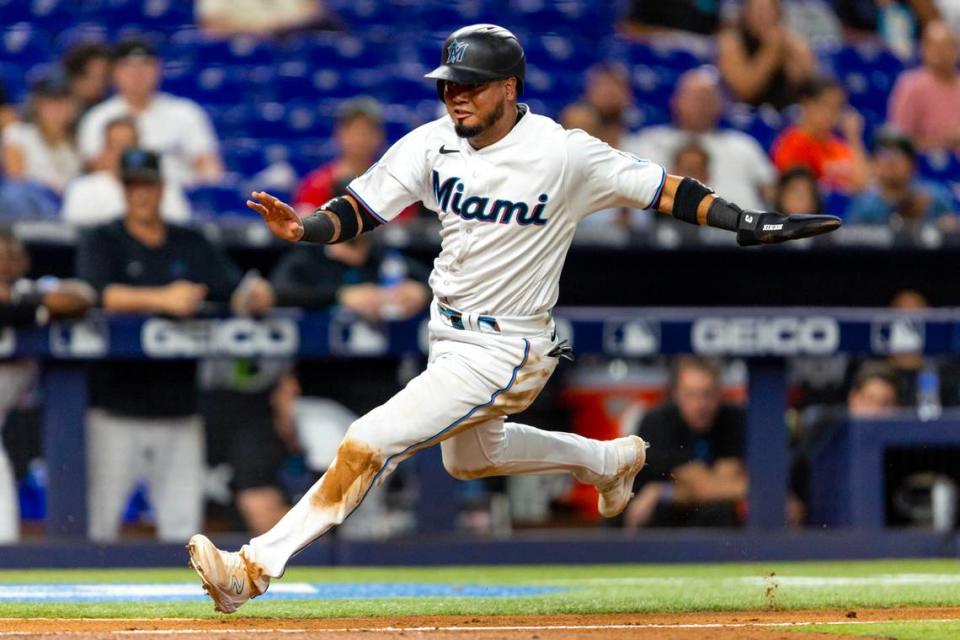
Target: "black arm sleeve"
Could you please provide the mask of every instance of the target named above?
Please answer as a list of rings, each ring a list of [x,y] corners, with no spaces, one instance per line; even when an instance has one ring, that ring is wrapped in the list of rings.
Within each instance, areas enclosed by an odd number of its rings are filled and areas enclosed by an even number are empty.
[[[381,223],[372,216],[362,207],[356,207],[343,197],[336,197],[326,203],[312,214],[302,220],[304,231],[301,241],[311,243],[334,244],[351,240],[363,233],[370,231]]]

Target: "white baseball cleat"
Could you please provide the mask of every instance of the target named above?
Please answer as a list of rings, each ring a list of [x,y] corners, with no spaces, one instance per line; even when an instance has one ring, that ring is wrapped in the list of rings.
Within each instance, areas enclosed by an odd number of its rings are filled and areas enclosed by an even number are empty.
[[[228,552],[219,550],[205,535],[197,534],[192,537],[186,547],[190,557],[190,565],[199,576],[205,590],[215,603],[215,610],[224,613],[232,613],[249,599],[256,597],[264,592],[269,584],[269,579],[258,571],[251,570],[241,552]]]
[[[600,514],[604,517],[611,518],[620,514],[626,507],[634,494],[632,490],[635,477],[646,464],[646,450],[649,445],[638,436],[628,436],[612,440],[611,444],[616,447],[621,461],[621,466],[611,479],[598,483],[596,487],[599,493],[598,506]]]

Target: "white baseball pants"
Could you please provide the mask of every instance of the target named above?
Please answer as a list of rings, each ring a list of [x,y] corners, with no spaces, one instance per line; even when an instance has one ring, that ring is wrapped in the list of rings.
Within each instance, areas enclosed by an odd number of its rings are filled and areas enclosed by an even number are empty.
[[[616,451],[605,443],[572,434],[546,431],[505,421],[506,416],[522,411],[534,401],[556,366],[558,360],[547,355],[554,347],[551,325],[541,334],[523,337],[459,330],[443,325],[434,313],[430,326],[430,354],[428,367],[390,400],[354,422],[339,447],[336,458],[326,473],[270,531],[254,539],[240,551],[268,577],[281,577],[290,558],[348,516],[376,482],[377,486],[403,461],[421,449],[442,442],[443,465],[455,478],[466,479],[497,475],[571,473],[586,483],[616,472],[619,464]]]
[[[202,524],[206,461],[203,423],[198,416],[167,418],[144,418],[121,415],[95,408],[89,410],[87,416],[88,535],[91,540],[102,542],[115,541],[119,536],[122,516],[131,493],[139,481],[146,481],[151,505],[155,515],[158,540],[169,542],[185,542]]]

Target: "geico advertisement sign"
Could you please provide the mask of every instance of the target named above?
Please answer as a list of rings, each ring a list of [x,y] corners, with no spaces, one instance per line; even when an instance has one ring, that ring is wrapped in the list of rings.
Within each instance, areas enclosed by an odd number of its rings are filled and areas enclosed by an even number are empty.
[[[299,344],[299,334],[296,322],[287,318],[273,318],[258,320],[239,318],[178,321],[156,318],[145,321],[141,334],[143,350],[150,357],[191,357],[215,355],[244,356],[290,356],[296,354]]]
[[[742,355],[795,355],[799,354],[818,355],[832,354],[838,349],[840,336],[839,325],[833,317],[738,317],[722,318],[700,318],[692,324],[692,348],[696,353],[715,355],[721,354]]]

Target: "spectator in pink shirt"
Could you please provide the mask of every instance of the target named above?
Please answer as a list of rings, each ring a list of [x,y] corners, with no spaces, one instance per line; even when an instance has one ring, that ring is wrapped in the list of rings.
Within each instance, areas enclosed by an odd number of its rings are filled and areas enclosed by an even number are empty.
[[[888,118],[896,127],[911,137],[920,150],[943,148],[960,150],[960,77],[957,70],[958,54],[958,44],[956,38],[944,22],[937,20],[929,22],[924,30],[922,38],[923,67],[903,72],[898,79],[890,98]]]

